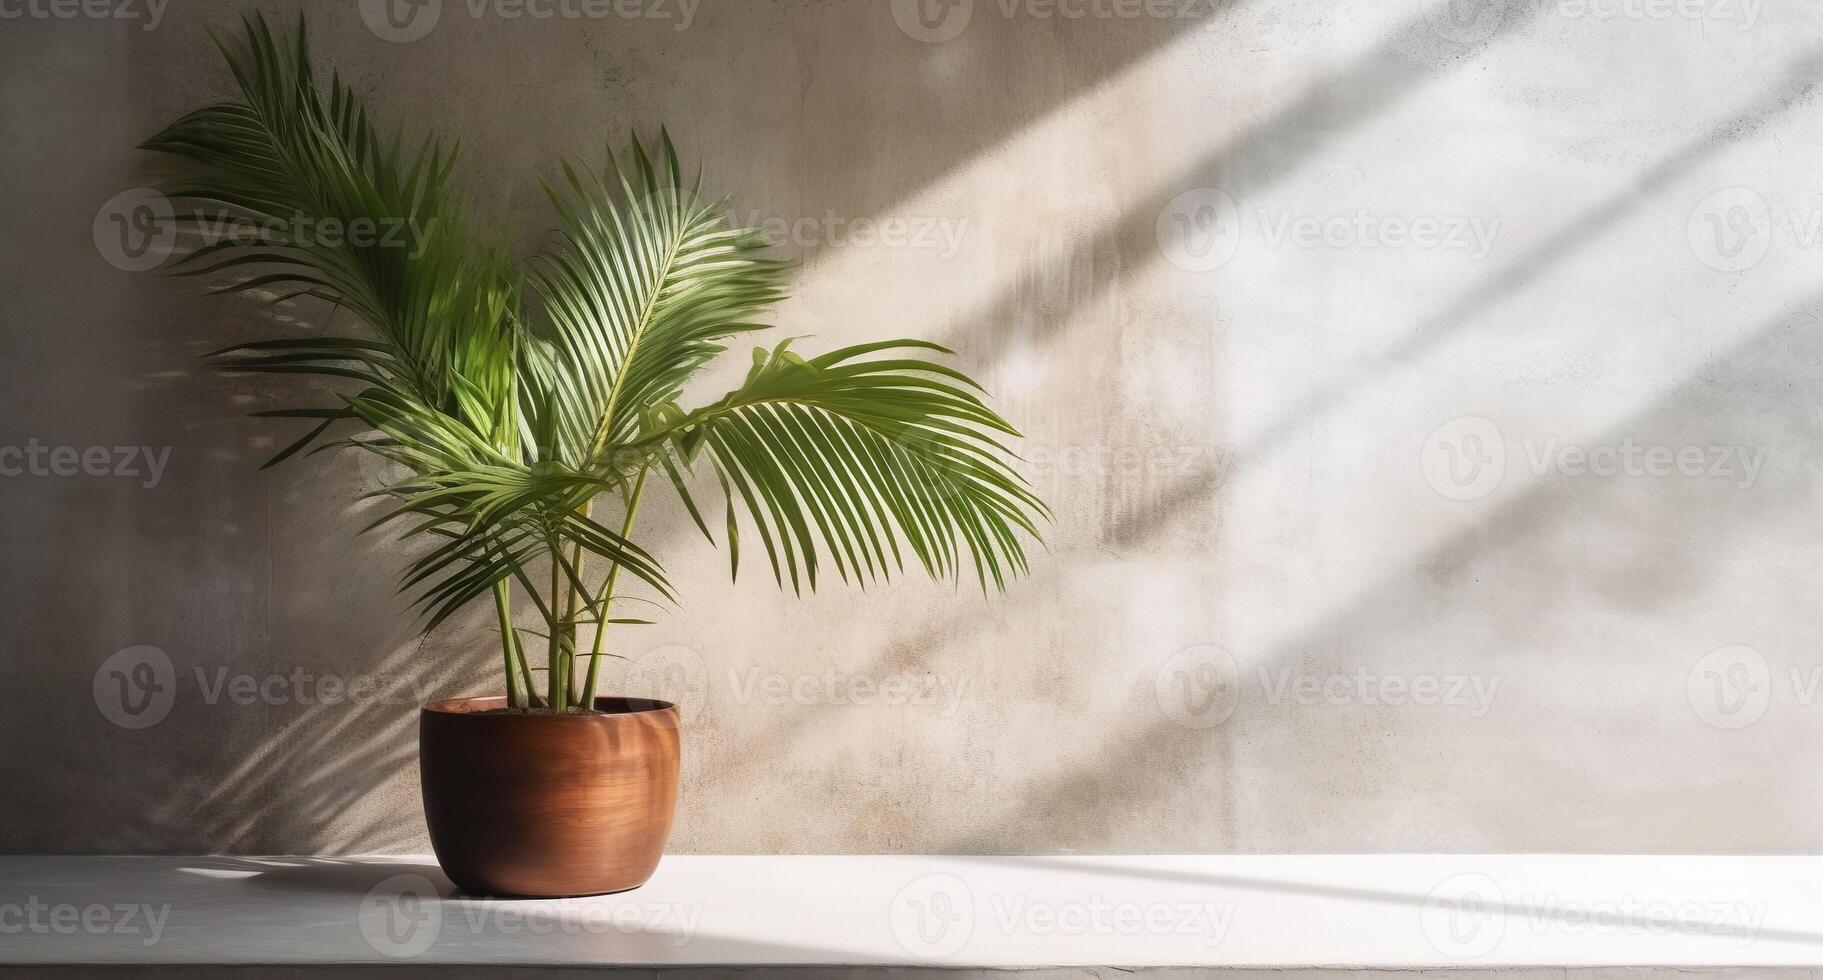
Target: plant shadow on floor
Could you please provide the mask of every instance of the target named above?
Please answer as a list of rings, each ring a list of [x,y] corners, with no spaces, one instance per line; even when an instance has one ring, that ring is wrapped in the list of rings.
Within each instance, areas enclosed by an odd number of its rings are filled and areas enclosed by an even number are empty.
[[[411,861],[393,861],[375,862],[319,858],[260,858],[216,857],[196,861],[195,867],[205,873],[213,872],[239,885],[294,894],[330,893],[363,896],[390,879],[402,875],[418,875],[429,881],[443,897],[459,895],[437,864]]]

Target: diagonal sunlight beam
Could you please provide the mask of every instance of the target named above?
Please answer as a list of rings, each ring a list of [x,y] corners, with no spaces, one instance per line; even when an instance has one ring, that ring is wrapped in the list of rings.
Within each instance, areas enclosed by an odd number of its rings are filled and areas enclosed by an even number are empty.
[[[893,37],[915,55],[908,84],[937,89],[924,109],[939,117],[920,129],[926,150],[892,157],[891,166],[870,175],[867,188],[874,200],[855,211],[854,218],[883,216],[898,212],[931,185],[960,178],[1013,141],[1077,107],[1094,90],[1120,86],[1141,66],[1185,37],[1208,32],[1231,20],[1252,0],[1208,0],[1191,15],[1113,22],[1047,21],[1027,17],[1005,18],[982,0],[968,28],[960,37],[934,44]],[[1022,67],[1044,81],[997,98],[978,98],[973,82],[982,74],[969,61],[999,65],[1015,47],[1023,53]],[[864,68],[847,85],[831,85],[819,98],[872,99]],[[866,114],[863,106],[847,102],[834,107],[805,106],[826,118],[844,119]],[[828,238],[820,238],[806,245],[804,257],[808,263],[831,246]],[[865,4],[867,15],[890,24],[886,2]],[[896,76],[907,71],[905,60],[894,60],[890,66]],[[1044,40],[1042,45],[1007,36],[1008,32]],[[996,68],[986,74],[999,79],[1002,69]]]
[[[1726,147],[1755,133],[1775,116],[1810,99],[1823,75],[1823,50],[1791,62],[1777,87],[1639,175],[1629,186],[1589,210],[1419,324],[1395,346],[1279,412],[1234,453],[1230,473],[1260,461],[1293,430],[1335,409],[1370,379],[1419,357],[1468,325],[1489,308],[1536,282],[1543,274],[1595,240],[1601,232],[1640,207],[1652,195]],[[1182,485],[1144,512],[1125,515],[1115,523],[1113,539],[1136,543],[1157,532],[1167,514],[1196,503],[1212,489],[1200,484]]]
[[[1458,45],[1461,54],[1449,69],[1437,70],[1396,53],[1435,39],[1433,21],[1422,12],[1398,25],[1388,36],[1350,64],[1307,85],[1296,98],[1202,156],[1174,177],[1153,183],[1149,189],[1094,232],[1066,248],[1038,276],[1048,279],[1067,278],[1073,270],[1092,269],[1092,276],[1076,299],[1091,302],[1133,268],[1149,265],[1158,259],[1154,218],[1180,193],[1191,186],[1235,186],[1251,194],[1291,175],[1338,136],[1397,105],[1423,85],[1472,62],[1473,57],[1540,12],[1542,4],[1524,4],[1510,12],[1487,37]],[[953,342],[985,335],[1000,341],[1021,304],[1020,289],[1010,285],[967,314],[956,318],[948,332]]]

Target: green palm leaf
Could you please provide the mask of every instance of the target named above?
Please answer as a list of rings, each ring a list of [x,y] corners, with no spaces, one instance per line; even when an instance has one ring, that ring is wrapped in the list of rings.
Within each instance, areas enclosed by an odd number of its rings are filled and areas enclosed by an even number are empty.
[[[695,186],[682,183],[678,158],[668,134],[661,134],[656,164],[635,137],[629,166],[622,167],[610,152],[605,177],[566,164],[562,186],[545,185],[562,221],[558,241],[532,263],[533,278],[551,325],[550,377],[559,419],[560,458],[581,466],[601,459],[607,451],[633,440],[651,408],[673,400],[686,379],[723,348],[718,342],[738,333],[764,328],[752,318],[782,296],[786,263],[759,257],[767,242],[755,231],[730,227],[719,205],[702,200]]]
[[[249,16],[241,40],[215,39],[240,87],[240,98],[188,113],[142,145],[181,160],[179,172],[162,188],[177,204],[179,227],[206,238],[175,270],[184,275],[228,275],[225,291],[284,290],[276,299],[313,296],[349,310],[376,333],[375,339],[327,338],[280,340],[230,351],[235,369],[344,378],[399,388],[453,414],[490,439],[517,435],[499,425],[500,405],[511,400],[510,365],[517,343],[509,316],[516,301],[512,265],[502,245],[476,242],[463,200],[451,181],[455,153],[429,138],[408,153],[399,134],[384,139],[351,91],[334,77],[325,90],[315,81],[302,22],[289,46],[275,37],[262,18]]]
[[[921,358],[868,359],[868,355],[897,348],[949,352],[935,343],[901,340],[845,348],[808,360],[789,350],[789,341],[770,351],[757,349],[746,383],[719,401],[680,420],[669,432],[686,458],[703,451],[712,461],[725,491],[731,543],[738,533],[733,511],[738,497],[761,538],[777,578],[798,588],[800,577],[814,589],[822,555],[827,557],[844,580],[884,578],[903,567],[901,537],[929,575],[956,577],[965,552],[981,585],[1003,590],[1007,576],[1027,572],[1028,561],[1016,530],[1037,538],[1036,519],[1049,519],[1048,510],[1004,459],[1009,454],[995,435],[1017,436],[1016,430],[981,401],[976,384],[956,370]]]

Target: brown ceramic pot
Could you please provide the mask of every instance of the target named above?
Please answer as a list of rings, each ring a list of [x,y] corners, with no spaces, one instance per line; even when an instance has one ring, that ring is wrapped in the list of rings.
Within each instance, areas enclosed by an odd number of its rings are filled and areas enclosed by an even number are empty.
[[[598,714],[550,715],[504,713],[504,697],[447,699],[424,706],[420,716],[420,763],[422,798],[431,842],[444,872],[458,888],[469,894],[529,897],[559,897],[617,892],[641,886],[656,869],[672,825],[679,773],[679,717],[676,707],[668,702],[609,697],[596,698]]]

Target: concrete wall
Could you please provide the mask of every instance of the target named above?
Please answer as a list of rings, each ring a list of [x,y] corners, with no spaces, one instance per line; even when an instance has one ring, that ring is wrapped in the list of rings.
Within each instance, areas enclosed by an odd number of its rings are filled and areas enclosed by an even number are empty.
[[[1819,487],[1823,120],[1815,100],[1823,6],[1791,0],[1521,0],[1484,4],[1057,0],[808,0],[634,0],[594,17],[579,0],[537,19],[502,0],[432,0],[439,18],[389,26],[377,4],[310,3],[320,58],[341,68],[385,118],[461,136],[471,186],[535,248],[551,220],[531,179],[538,168],[663,121],[743,215],[789,221],[786,250],[805,259],[779,323],[809,348],[913,334],[951,343],[1025,433],[1026,470],[1058,514],[1047,552],[1003,600],[918,581],[790,601],[750,565],[738,585],[674,505],[654,508],[646,538],[683,585],[684,610],[623,639],[616,688],[678,697],[690,713],[678,852],[1808,851],[1823,832],[1823,779],[1807,754],[1823,735]],[[46,1],[0,20],[0,306],[5,320],[0,445],[24,448],[146,446],[162,468],[1,477],[0,851],[329,852],[424,849],[414,770],[416,703],[496,687],[484,611],[419,637],[391,589],[403,557],[384,537],[354,538],[383,473],[345,456],[256,471],[293,430],[243,413],[298,402],[308,389],[203,372],[197,354],[242,339],[348,329],[320,307],[201,297],[199,283],[124,272],[114,195],[146,182],[137,140],[231,86],[204,33],[232,25],[239,2],[125,3],[117,17],[60,19]]]

